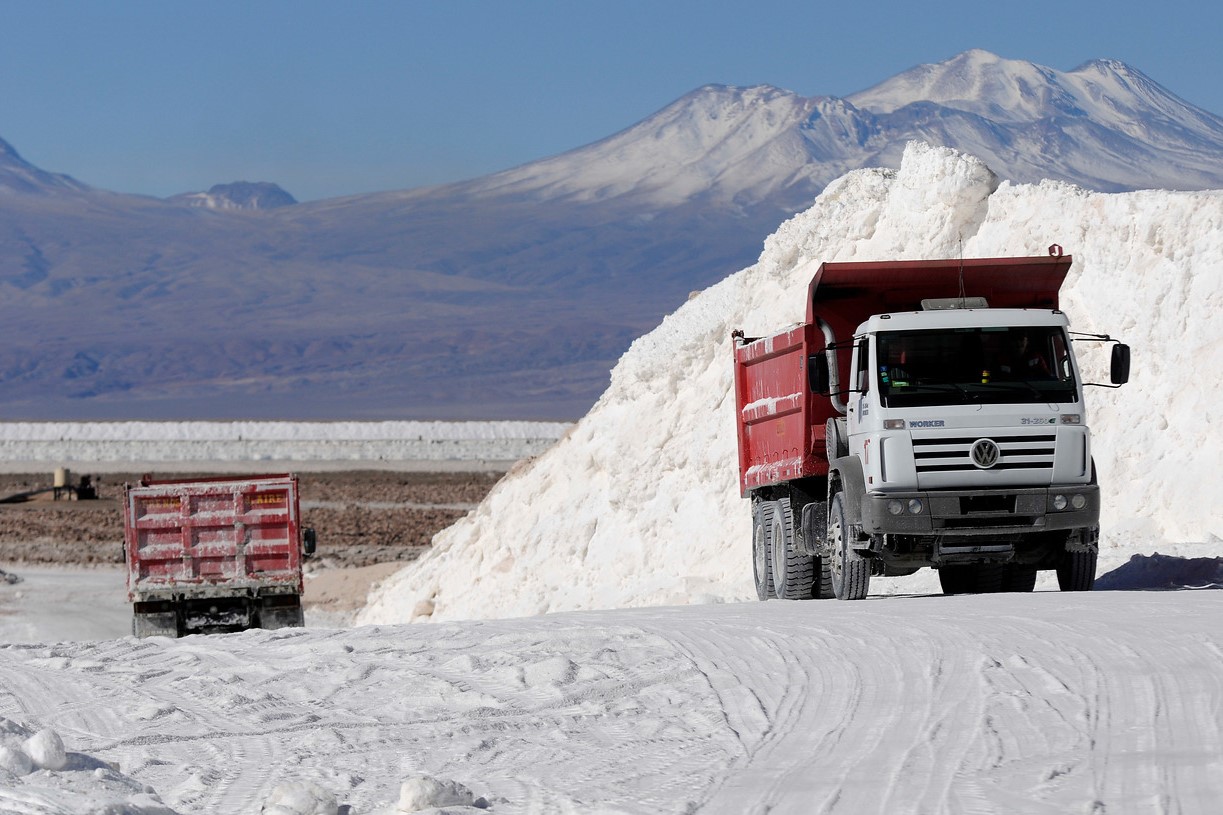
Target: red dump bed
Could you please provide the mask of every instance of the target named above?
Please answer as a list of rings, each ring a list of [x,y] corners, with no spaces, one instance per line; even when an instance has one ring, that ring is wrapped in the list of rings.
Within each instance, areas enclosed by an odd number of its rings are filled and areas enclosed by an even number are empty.
[[[291,588],[300,594],[303,588],[298,481],[292,474],[210,478],[206,480],[146,480],[126,488],[124,507],[125,539],[129,599],[135,601],[170,591],[195,596],[273,587]]]
[[[825,327],[836,343],[848,343],[857,327],[874,314],[921,311],[923,298],[984,297],[991,308],[1058,308],[1058,292],[1073,259],[1052,249],[1049,257],[1034,257],[949,260],[823,263],[809,284],[805,323],[759,339],[745,338],[735,346],[735,381],[741,493],[798,478],[828,474],[824,423],[838,415],[829,398],[813,393],[808,384],[808,358],[826,350]],[[850,382],[850,350],[836,354],[842,389]]]

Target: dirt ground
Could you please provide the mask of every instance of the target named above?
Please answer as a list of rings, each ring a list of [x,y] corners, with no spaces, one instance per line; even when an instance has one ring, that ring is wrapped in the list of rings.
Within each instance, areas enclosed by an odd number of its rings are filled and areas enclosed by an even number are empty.
[[[315,528],[319,545],[315,556],[307,562],[306,606],[342,615],[361,606],[370,587],[425,551],[433,536],[479,503],[503,473],[441,473],[349,471],[299,473],[303,526]],[[140,473],[94,476],[97,500],[76,500],[65,494],[55,501],[51,473],[43,474],[0,474],[0,562],[9,573],[20,574],[20,565],[96,566],[123,565],[123,528],[121,504],[124,484],[139,481]],[[5,499],[25,493],[35,493],[13,503]],[[173,474],[174,479],[197,474]]]

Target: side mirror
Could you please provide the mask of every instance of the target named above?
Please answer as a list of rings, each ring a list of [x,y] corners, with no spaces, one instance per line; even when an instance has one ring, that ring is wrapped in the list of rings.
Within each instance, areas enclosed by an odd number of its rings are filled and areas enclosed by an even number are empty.
[[[308,557],[314,554],[316,550],[316,531],[312,528],[307,528],[303,530],[303,552]]]
[[[807,360],[809,384],[811,391],[822,396],[830,395],[829,372],[826,354],[821,353],[808,356]]]
[[[1111,382],[1115,385],[1121,385],[1128,382],[1130,374],[1130,349],[1128,345],[1119,343],[1113,346],[1111,362]]]

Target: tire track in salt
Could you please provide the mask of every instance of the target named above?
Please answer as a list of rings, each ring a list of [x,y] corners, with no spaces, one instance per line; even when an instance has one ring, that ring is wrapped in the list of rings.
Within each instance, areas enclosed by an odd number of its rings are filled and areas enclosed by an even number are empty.
[[[1047,813],[1077,811],[1210,812],[1223,789],[1223,592],[1076,595],[1041,594],[890,598],[851,603],[752,603],[549,616],[535,619],[339,631],[256,632],[177,641],[155,640],[0,648],[0,709],[64,730],[69,749],[90,753],[156,789],[168,805],[184,813],[253,812],[276,780],[315,780],[361,812],[387,805],[406,771],[425,772],[474,784],[503,815],[591,811],[726,813]]]
[[[1138,608],[1119,618],[1112,598],[1047,594],[903,598],[852,604],[771,602],[728,613],[747,620],[718,620],[706,629],[686,629],[675,641],[701,668],[721,698],[729,726],[744,736],[745,754],[726,765],[724,778],[713,778],[699,799],[699,812],[996,813],[1089,811],[1142,800],[1145,811],[1209,811],[1221,789],[1223,668],[1219,637],[1205,615],[1170,636]],[[764,726],[738,727],[753,718],[743,698],[758,699]],[[1214,700],[1209,712],[1194,710],[1193,699]],[[1218,609],[1218,596],[1202,596],[1202,602]],[[794,614],[807,618],[806,626],[795,625]]]
[[[779,601],[736,609],[751,610],[744,621],[719,619],[714,636],[673,636],[674,643],[697,664],[721,700],[727,729],[735,734],[742,748],[732,761],[703,780],[706,786],[695,802],[701,811],[730,812],[772,812],[797,790],[810,808],[820,787],[810,779],[822,753],[833,751],[851,729],[855,711],[870,701],[869,683],[861,682],[860,667],[849,662],[826,659],[839,646],[867,647],[857,636],[839,636],[816,624],[798,623],[799,637],[795,637],[796,620],[816,619],[828,603],[790,603]],[[795,733],[812,734],[811,722],[818,718],[824,727],[798,756],[789,747]]]

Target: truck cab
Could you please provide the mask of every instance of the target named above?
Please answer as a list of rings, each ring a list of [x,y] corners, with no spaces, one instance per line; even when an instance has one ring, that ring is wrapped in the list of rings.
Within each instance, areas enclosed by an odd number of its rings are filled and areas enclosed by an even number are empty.
[[[853,380],[844,420],[848,454],[859,461],[862,470],[861,529],[873,552],[893,574],[924,565],[951,567],[986,561],[1015,564],[1019,582],[1029,580],[1040,566],[1054,567],[1068,530],[1092,544],[1099,519],[1099,488],[1095,483],[1081,377],[1064,314],[1057,310],[987,309],[983,301],[972,301],[971,307],[876,315],[860,325],[854,336],[851,367]]]

